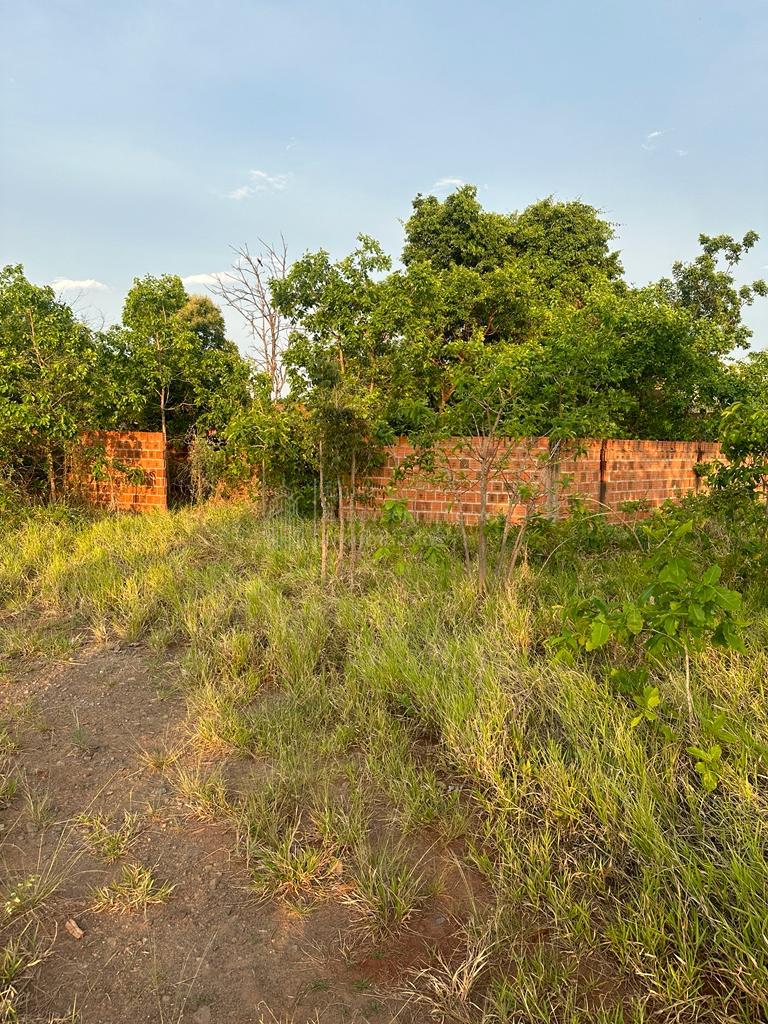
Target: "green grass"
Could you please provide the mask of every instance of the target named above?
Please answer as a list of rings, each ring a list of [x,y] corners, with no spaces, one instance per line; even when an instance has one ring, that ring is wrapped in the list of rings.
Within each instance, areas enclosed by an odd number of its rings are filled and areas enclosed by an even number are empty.
[[[126,854],[139,838],[143,827],[139,814],[125,810],[120,824],[111,826],[101,814],[80,814],[76,822],[84,832],[88,845],[109,863],[116,861]]]
[[[158,881],[152,869],[137,863],[123,865],[119,878],[106,885],[95,890],[92,901],[92,910],[97,911],[127,912],[140,910],[145,911],[149,906],[165,903],[175,888],[173,884]]]
[[[414,975],[413,987],[438,1019],[463,1022],[686,1022],[755,1024],[768,1018],[768,810],[765,802],[768,740],[768,615],[759,581],[753,584],[728,525],[701,519],[702,565],[717,559],[745,593],[747,655],[705,649],[693,658],[695,722],[689,726],[681,665],[650,666],[677,738],[670,740],[646,720],[633,727],[636,706],[612,686],[608,670],[637,656],[612,647],[563,665],[545,644],[562,627],[559,608],[576,595],[626,599],[641,587],[643,552],[633,533],[574,524],[537,527],[515,576],[481,598],[458,553],[450,571],[414,561],[399,575],[376,562],[377,527],[367,527],[354,580],[341,573],[320,586],[318,538],[311,523],[262,522],[250,507],[233,505],[142,517],[36,518],[14,524],[12,540],[0,552],[0,597],[17,616],[38,614],[61,634],[62,625],[88,640],[137,642],[174,653],[190,710],[190,742],[176,760],[153,753],[148,763],[172,778],[188,811],[203,820],[227,820],[260,896],[311,904],[318,895],[349,901],[361,921],[391,936],[441,901],[442,871],[457,857],[472,893],[457,894],[463,937]],[[719,713],[729,726],[716,790],[705,792],[687,746],[710,747],[709,723]],[[227,762],[251,764],[253,773],[244,791],[227,782]]]
[[[425,904],[433,887],[429,884],[421,866],[410,863],[405,851],[401,848],[384,846],[378,849],[365,846],[356,851],[350,873],[352,884],[345,898],[374,933],[386,934],[398,930],[409,921],[413,914]]]

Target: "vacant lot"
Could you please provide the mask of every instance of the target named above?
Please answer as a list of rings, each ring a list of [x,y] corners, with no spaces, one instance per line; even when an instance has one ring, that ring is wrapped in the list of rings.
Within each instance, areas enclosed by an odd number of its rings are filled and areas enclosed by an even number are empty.
[[[494,579],[482,596],[451,532],[370,527],[357,539],[358,557],[321,580],[319,541],[313,523],[262,520],[245,504],[144,517],[87,517],[55,509],[5,524],[1,556],[0,873],[0,1020],[110,1022],[406,1021],[493,1022],[759,1022],[768,1018],[768,866],[766,862],[767,622],[759,581],[743,573],[733,537],[714,523],[681,535],[685,558],[702,578],[712,563],[724,566],[722,584],[745,592],[731,628],[745,636],[745,654],[694,631],[686,659],[644,652],[640,627],[624,635],[606,623],[648,586],[654,555],[685,519],[672,514],[649,529],[610,528],[590,518],[533,527],[512,575]],[[598,595],[587,626],[573,599]]]

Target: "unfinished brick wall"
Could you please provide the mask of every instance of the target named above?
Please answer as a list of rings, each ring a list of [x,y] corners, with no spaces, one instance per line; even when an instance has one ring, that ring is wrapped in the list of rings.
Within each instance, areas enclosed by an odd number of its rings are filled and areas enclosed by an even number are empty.
[[[600,503],[615,511],[625,502],[643,501],[655,508],[669,498],[677,498],[700,489],[704,485],[695,468],[699,464],[721,456],[719,444],[710,442],[611,440],[602,443],[603,463],[601,470],[602,491],[599,497]]]
[[[482,480],[487,477],[486,498],[488,517],[506,514],[518,521],[531,511],[557,515],[566,512],[571,498],[578,497],[588,508],[605,511],[614,519],[641,515],[665,502],[699,490],[703,485],[695,466],[719,456],[719,444],[702,442],[613,440],[583,440],[556,447],[546,438],[534,438],[519,442],[501,442],[497,446],[483,438],[458,438],[441,444],[430,470],[415,469],[407,471],[402,479],[395,480],[395,471],[408,465],[416,450],[404,439],[388,450],[385,463],[368,477],[357,503],[357,514],[372,515],[386,498],[404,499],[416,519],[477,524],[481,511]],[[627,509],[627,503],[640,503],[640,508]]]
[[[165,437],[159,432],[127,431],[100,431],[83,435],[78,451],[74,453],[69,473],[70,486],[91,504],[118,510],[144,511],[167,508],[167,466]]]

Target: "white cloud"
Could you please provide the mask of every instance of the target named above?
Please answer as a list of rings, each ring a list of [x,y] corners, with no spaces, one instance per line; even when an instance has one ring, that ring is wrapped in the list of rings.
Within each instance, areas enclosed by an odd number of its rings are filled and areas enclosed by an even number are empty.
[[[58,277],[50,284],[57,292],[82,291],[108,291],[109,287],[105,284],[94,279],[86,279],[78,280]]]
[[[679,148],[675,150],[677,156],[681,158],[685,158],[688,154],[688,150]]]
[[[248,198],[254,193],[254,189],[249,186],[245,185],[234,189],[227,194],[227,198],[228,198],[238,201]]]
[[[646,134],[641,148],[651,151],[656,149],[658,141],[666,132],[662,130],[655,130]]]
[[[441,177],[432,186],[433,191],[449,188],[458,188],[463,186],[467,183],[462,179],[455,177]]]
[[[251,169],[249,172],[250,184],[238,186],[226,194],[228,198],[238,201],[250,198],[256,193],[270,191],[282,191],[287,188],[290,178],[289,174],[271,174],[259,169]]]
[[[289,178],[286,174],[271,175],[261,170],[253,169],[248,173],[253,183],[253,189],[257,191],[275,190],[282,191],[287,187]]]
[[[208,286],[215,285],[228,276],[228,271],[192,274],[182,278],[182,283],[187,287],[196,285],[203,286]]]

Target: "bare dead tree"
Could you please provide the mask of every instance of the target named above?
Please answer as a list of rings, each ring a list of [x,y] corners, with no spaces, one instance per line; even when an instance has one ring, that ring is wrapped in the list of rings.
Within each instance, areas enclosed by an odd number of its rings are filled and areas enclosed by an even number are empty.
[[[238,313],[245,323],[254,343],[254,360],[260,371],[269,376],[273,398],[279,398],[285,384],[285,372],[282,361],[290,330],[290,323],[279,313],[272,299],[270,281],[285,279],[289,266],[286,241],[281,234],[280,244],[274,247],[259,238],[260,252],[252,253],[247,244],[233,249],[235,256],[231,270],[219,276],[217,283],[211,286],[211,291],[226,305]]]

